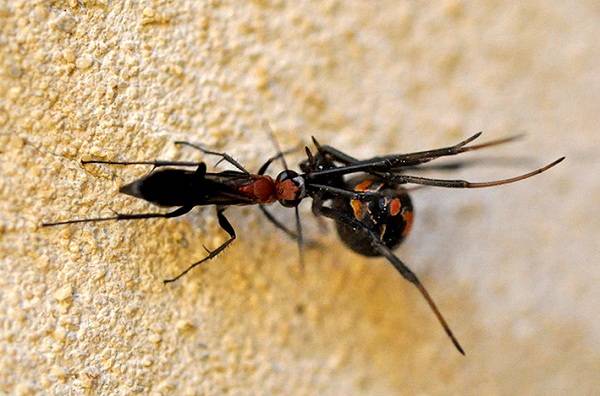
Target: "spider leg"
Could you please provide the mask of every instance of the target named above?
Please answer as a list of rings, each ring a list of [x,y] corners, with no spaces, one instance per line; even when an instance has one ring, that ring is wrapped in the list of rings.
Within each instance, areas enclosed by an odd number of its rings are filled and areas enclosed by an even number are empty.
[[[350,216],[344,213],[322,205],[322,203],[313,201],[313,209],[316,213],[340,222],[347,224],[357,230],[361,230],[365,236],[369,238],[374,248],[391,263],[394,267],[403,277],[417,288],[425,299],[444,330],[454,345],[461,354],[465,355],[464,350],[451,330],[449,326],[430,295],[414,273],[397,257],[393,253],[378,237],[361,222]]]
[[[414,273],[386,246],[373,234],[371,233],[370,237],[374,246],[394,267],[404,278],[417,287],[417,288],[425,299],[446,333],[454,345],[461,354],[465,355],[464,350],[450,328],[445,319],[437,307],[433,299]]]
[[[394,172],[407,172],[438,171],[452,171],[482,164],[513,168],[519,166],[524,166],[531,163],[531,158],[523,156],[519,157],[485,156],[487,157],[455,160],[442,163],[432,163],[403,167],[399,169],[394,169]]]
[[[482,131],[455,145],[439,149],[395,155],[391,155],[379,157],[375,157],[369,160],[359,160],[329,145],[320,145],[316,139],[312,137],[313,142],[320,153],[330,155],[335,160],[347,165],[360,164],[378,161],[386,159],[391,161],[412,158],[425,158],[435,156],[451,155],[456,154],[455,151],[466,145],[480,136]]]
[[[454,145],[442,148],[398,155],[392,155],[380,157],[396,161],[416,161],[416,164],[430,161],[443,156],[450,156],[462,153],[507,143],[511,142],[523,137],[523,134],[519,134],[506,137],[475,145],[468,145],[468,144],[481,136],[483,132],[480,132]]]
[[[399,184],[406,183],[452,188],[482,188],[496,186],[515,182],[526,179],[541,173],[553,167],[565,159],[565,157],[561,157],[555,161],[545,166],[524,174],[515,177],[486,182],[471,182],[464,180],[450,180],[436,179],[406,175],[392,175],[387,178],[390,182]]]
[[[465,152],[474,151],[481,149],[499,145],[509,143],[522,138],[525,134],[517,134],[494,140],[480,144],[467,146],[466,144],[462,144],[464,141],[452,147],[415,153],[411,154],[406,154],[406,156],[414,156],[422,159],[418,164],[424,163],[443,156],[451,156]],[[394,168],[390,171],[397,171],[401,169]],[[467,139],[469,142],[475,139],[472,136],[471,140]],[[474,135],[476,137],[480,136],[481,133]],[[400,166],[400,168],[404,168],[404,166]]]
[[[331,148],[327,146],[320,146],[321,150],[331,155],[339,161],[343,163],[348,163],[345,166],[307,173],[306,178],[313,178],[327,176],[341,175],[360,172],[365,172],[380,175],[384,172],[388,173],[393,172],[397,172],[408,166],[415,166],[445,156],[452,156],[463,152],[475,150],[505,143],[518,139],[522,135],[517,135],[495,140],[477,145],[466,146],[471,142],[481,136],[480,132],[454,145],[438,149],[395,155],[390,155],[370,158],[370,159],[357,161],[352,157],[336,149]]]
[[[358,199],[363,200],[381,197],[383,196],[381,193],[372,191],[359,191],[349,190],[332,186],[312,183],[306,187],[313,193],[309,195],[314,195],[317,193],[329,193],[336,196],[343,196],[352,199]]]

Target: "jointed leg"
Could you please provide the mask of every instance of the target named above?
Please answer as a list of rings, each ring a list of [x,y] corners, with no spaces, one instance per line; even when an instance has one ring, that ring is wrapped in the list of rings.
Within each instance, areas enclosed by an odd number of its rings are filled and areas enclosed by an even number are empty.
[[[298,234],[294,231],[291,230],[274,216],[264,205],[259,205],[260,210],[269,221],[278,229],[282,231],[289,237],[295,241],[299,240],[298,239]],[[303,245],[309,247],[314,247],[319,245],[318,241],[310,239],[303,239]]]
[[[289,229],[282,223],[277,219],[274,216],[264,205],[260,204],[259,207],[261,211],[268,220],[277,228],[282,231],[291,238],[298,241],[299,235],[293,231]],[[285,155],[296,150],[296,148],[281,152],[270,158],[262,165],[258,171],[257,175],[264,175],[264,174],[273,161],[281,158]]]
[[[169,166],[187,166],[194,167],[203,164],[203,162],[181,161],[153,160],[155,161],[120,161],[98,160],[81,160],[81,164],[99,164],[122,165],[153,165],[154,167]]]
[[[298,235],[293,231],[287,228],[286,226],[273,216],[273,214],[263,205],[259,205],[259,207],[262,212],[267,219],[277,228],[282,231],[287,235],[294,240],[298,240]]]
[[[177,161],[161,160],[139,161],[122,161],[100,160],[81,160],[81,164],[100,164],[123,165],[153,165],[154,167],[169,166],[188,166],[192,167],[201,165],[204,162],[190,161]],[[228,154],[208,150],[198,145],[183,141],[176,141],[175,145],[185,145],[196,149],[206,154],[218,156],[222,158],[215,164],[217,165],[222,161],[226,161],[245,173],[249,173],[246,169]]]
[[[56,222],[49,222],[40,224],[44,227],[54,226],[67,224],[89,222],[95,222],[115,220],[135,220],[155,218],[171,218],[180,216],[185,214],[189,212],[193,207],[181,207],[171,212],[165,213],[150,213],[128,214],[124,214],[118,213],[114,216],[108,217],[95,218],[79,219]]]
[[[300,146],[283,151],[281,150],[278,142],[269,124],[265,122],[264,126],[265,125],[269,131],[269,136],[277,152],[274,156],[270,157],[258,170],[258,175],[264,175],[264,174],[273,161],[280,159],[282,160],[282,164],[286,170],[287,168],[287,164],[285,160],[285,155],[293,152],[299,149]]]
[[[480,132],[462,141],[455,145],[443,148],[418,152],[404,154],[375,157],[365,160],[357,160],[338,150],[325,146],[320,146],[320,150],[330,155],[336,160],[345,164],[345,166],[336,168],[313,172],[308,175],[310,177],[318,177],[340,175],[361,172],[366,172],[376,174],[395,172],[399,172],[408,166],[414,166],[428,162],[439,157],[455,155],[464,152],[506,143],[517,139],[522,135],[517,135],[480,144],[479,145],[467,146],[467,144],[478,138],[482,134]]]
[[[429,150],[418,152],[396,155],[385,156],[381,158],[395,159],[409,162],[417,161],[413,164],[427,162],[438,157],[455,155],[461,153],[498,145],[514,141],[522,137],[522,134],[518,134],[476,145],[466,146],[471,142],[481,136],[482,132],[480,132],[454,145],[439,149]]]
[[[563,157],[545,166],[525,174],[510,178],[486,182],[470,182],[463,180],[448,180],[427,178],[407,175],[392,175],[387,178],[390,182],[400,184],[405,183],[409,183],[434,186],[452,188],[482,188],[496,186],[511,183],[525,179],[541,173],[553,167],[562,161],[566,157]]]
[[[393,253],[377,236],[362,223],[352,217],[328,207],[323,206],[322,202],[313,202],[313,209],[316,213],[332,219],[336,221],[344,223],[354,228],[363,232],[366,237],[370,239],[373,247],[393,265],[396,269],[406,280],[415,285],[425,299],[448,336],[461,354],[466,354],[451,330],[435,303],[425,288],[414,273],[397,257]]]
[[[191,147],[200,151],[205,154],[217,156],[222,157],[215,165],[216,167],[220,162],[224,161],[228,162],[235,167],[241,171],[245,173],[250,173],[232,157],[228,154],[223,152],[219,152],[213,151],[206,149],[199,145],[184,141],[176,141],[175,144],[178,145],[183,145]]]
[[[442,171],[453,171],[472,166],[482,164],[513,168],[517,166],[522,166],[530,163],[531,158],[525,157],[523,156],[519,157],[487,156],[486,157],[454,160],[441,163],[434,163],[403,167],[400,169],[395,169],[394,172],[417,172],[437,170]]]
[[[446,333],[460,353],[465,355],[464,351],[458,340],[457,340],[449,326],[430,295],[426,289],[412,271],[386,246],[372,233],[371,237],[374,246],[396,269],[404,278],[417,287],[417,288],[425,299]]]
[[[521,138],[525,135],[521,134],[518,134],[476,145],[467,146],[468,143],[474,140],[481,135],[481,132],[454,146],[440,149],[420,152],[398,156],[399,157],[405,157],[405,160],[417,161],[413,164],[416,165],[421,164],[443,156],[450,156],[470,151],[473,151],[485,148],[499,145],[511,142]],[[401,171],[406,165],[401,165],[397,168],[392,168],[391,171]]]
[[[312,140],[319,153],[322,154],[328,155],[335,161],[337,161],[345,165],[353,164],[361,161],[331,146],[327,145],[321,145],[313,135]]]
[[[259,169],[257,174],[260,175],[264,175],[264,174],[273,161],[283,158],[285,155],[293,152],[299,149],[298,148],[298,147],[290,149],[289,149],[285,151],[277,153],[277,154],[269,158]]]
[[[396,155],[390,155],[373,158],[376,159],[423,158],[427,158],[427,157],[457,154],[457,150],[462,149],[467,152],[463,147],[480,136],[482,131],[455,145],[439,149]],[[327,145],[323,146],[318,143],[314,137],[312,139],[319,152],[331,156],[334,160],[342,163],[346,165],[361,163],[370,160],[361,161],[337,149]],[[498,144],[500,141],[494,141],[489,143],[471,147],[476,147],[480,148],[494,144]],[[501,140],[504,142],[515,138],[508,138]]]
[[[163,281],[166,284],[177,280],[186,274],[191,270],[197,266],[215,257],[223,251],[229,245],[236,239],[236,235],[235,231],[233,227],[226,218],[223,213],[225,209],[224,207],[217,207],[217,216],[219,224],[223,230],[229,234],[230,238],[213,251],[207,250],[209,254],[201,260],[194,263],[182,272],[173,278],[167,279]]]
[[[301,220],[299,212],[299,207],[295,206],[296,232],[297,237],[298,235],[297,242],[298,250],[299,254],[300,268],[303,272],[304,268],[304,240],[303,236]]]
[[[312,183],[306,187],[310,188],[309,189],[318,191],[324,193],[330,193],[337,196],[341,196],[346,197],[350,199],[359,199],[364,200],[370,198],[377,198],[382,197],[382,193],[371,191],[359,191],[349,190],[332,186]]]
[[[399,167],[392,167],[391,171],[400,171],[404,167],[408,165],[416,165],[431,161],[440,157],[456,155],[464,152],[473,151],[493,146],[509,143],[522,137],[522,134],[515,135],[504,138],[494,140],[481,144],[468,146],[466,145],[481,136],[482,131],[455,145],[444,148],[406,154],[395,156],[386,156],[381,158],[391,159],[399,162]]]

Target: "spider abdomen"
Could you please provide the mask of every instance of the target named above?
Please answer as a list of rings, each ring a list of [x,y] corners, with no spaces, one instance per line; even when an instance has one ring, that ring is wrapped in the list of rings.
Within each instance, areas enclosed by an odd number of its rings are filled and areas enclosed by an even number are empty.
[[[373,233],[390,249],[395,249],[404,239],[408,234],[411,228],[413,220],[413,207],[408,193],[402,187],[388,183],[384,180],[369,175],[365,175],[348,180],[347,187],[360,192],[376,192],[381,196],[366,200],[338,197],[333,200],[333,207],[365,225]],[[336,222],[337,232],[343,242],[355,252],[365,256],[380,256],[379,252],[374,248],[370,238],[364,231],[358,230],[342,222]]]

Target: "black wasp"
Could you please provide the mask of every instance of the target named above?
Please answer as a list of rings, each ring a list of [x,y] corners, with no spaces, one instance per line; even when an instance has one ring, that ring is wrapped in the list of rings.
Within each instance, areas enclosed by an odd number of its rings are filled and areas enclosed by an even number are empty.
[[[415,274],[392,252],[409,233],[413,220],[413,207],[404,183],[454,188],[479,188],[511,183],[539,174],[561,162],[563,157],[543,167],[516,177],[488,182],[475,183],[462,180],[442,180],[408,175],[404,172],[441,157],[450,156],[508,142],[517,137],[510,137],[476,145],[468,145],[482,134],[478,133],[456,145],[438,149],[359,160],[329,146],[321,145],[313,138],[316,154],[306,147],[307,158],[300,163],[301,174],[288,169],[284,157],[285,153],[278,148],[278,153],[266,161],[254,175],[248,171],[228,154],[212,151],[188,142],[176,142],[176,144],[192,147],[206,154],[220,157],[219,162],[226,161],[238,169],[214,173],[208,172],[205,162],[163,161],[82,161],[82,164],[153,165],[156,169],[145,176],[121,187],[119,192],[165,207],[178,207],[169,213],[155,213],[118,214],[111,216],[42,223],[43,226],[53,226],[73,223],[177,217],[187,213],[195,206],[215,205],[219,225],[231,237],[220,246],[173,278],[163,281],[167,283],[175,281],[195,267],[216,256],[235,240],[237,234],[223,212],[230,206],[258,204],[267,219],[297,241],[302,252],[303,240],[298,206],[304,198],[312,197],[312,210],[315,215],[331,218],[335,221],[338,233],[343,242],[354,251],[365,256],[384,256],[404,278],[416,286],[424,297],[447,334],[460,352],[464,351],[430,296]],[[296,230],[292,231],[273,216],[264,205],[278,201],[282,206],[295,208]],[[272,162],[281,159],[285,169],[274,179],[264,174]],[[346,175],[356,175],[346,180]],[[196,167],[186,171],[185,167]]]

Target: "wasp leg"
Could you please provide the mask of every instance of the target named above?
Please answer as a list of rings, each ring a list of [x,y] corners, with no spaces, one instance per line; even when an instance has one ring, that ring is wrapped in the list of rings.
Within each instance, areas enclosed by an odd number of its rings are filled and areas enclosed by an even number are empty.
[[[291,230],[280,221],[263,205],[259,205],[260,210],[269,221],[278,229],[282,231],[290,238],[295,241],[298,240],[298,234],[294,231]],[[304,245],[308,247],[317,247],[321,244],[317,241],[312,239],[304,239]]]
[[[241,171],[245,173],[250,174],[243,166],[227,153],[209,150],[199,145],[195,144],[185,141],[177,141],[173,144],[180,145],[184,145],[198,150],[205,154],[217,156],[222,158],[214,165],[217,166],[220,162],[225,161],[229,163]]]
[[[178,161],[157,160],[149,161],[121,161],[99,160],[81,160],[81,164],[99,164],[122,165],[153,165],[154,167],[167,166],[188,166],[193,167],[201,165],[204,162]]]
[[[267,219],[277,228],[282,231],[292,239],[294,240],[298,239],[298,235],[293,231],[288,228],[276,218],[274,216],[265,206],[261,204],[259,207],[262,212]]]
[[[299,205],[295,206],[296,233],[298,237],[297,239],[297,243],[299,255],[300,271],[304,271],[305,264],[304,257],[304,240],[303,236],[302,225],[298,206]]]
[[[177,280],[186,274],[191,270],[197,266],[207,261],[212,259],[218,255],[233,242],[236,238],[236,234],[234,229],[223,213],[226,208],[224,207],[217,207],[217,216],[219,224],[222,229],[229,234],[230,238],[214,250],[211,251],[205,248],[209,254],[201,260],[194,263],[182,272],[173,278],[163,280],[165,284],[173,282]]]
[[[354,228],[363,232],[365,236],[369,238],[374,248],[391,263],[394,267],[406,280],[415,285],[425,299],[444,330],[454,345],[461,354],[465,355],[464,350],[454,335],[449,326],[430,295],[414,273],[397,257],[393,253],[378,237],[361,222],[346,214],[324,206],[318,201],[313,201],[313,210],[318,214],[346,224]]]
[[[43,227],[47,227],[68,224],[88,222],[97,222],[115,220],[117,221],[122,220],[135,220],[155,218],[171,218],[183,215],[189,212],[193,207],[181,207],[171,212],[165,213],[150,213],[128,214],[122,214],[118,213],[114,216],[108,217],[78,219],[56,222],[45,222],[41,224]]]

